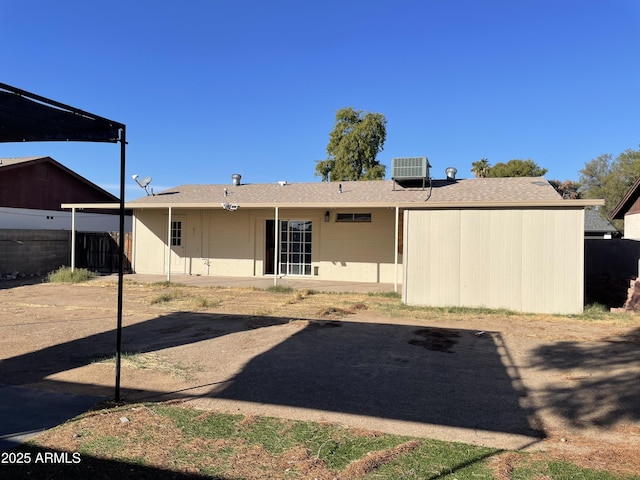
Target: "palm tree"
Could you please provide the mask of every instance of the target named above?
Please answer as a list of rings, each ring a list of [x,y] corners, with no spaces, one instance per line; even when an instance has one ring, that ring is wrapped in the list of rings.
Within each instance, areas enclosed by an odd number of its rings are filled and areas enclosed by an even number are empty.
[[[483,178],[487,177],[489,170],[491,166],[486,158],[483,158],[478,161],[472,163],[471,171],[475,176],[477,178]]]

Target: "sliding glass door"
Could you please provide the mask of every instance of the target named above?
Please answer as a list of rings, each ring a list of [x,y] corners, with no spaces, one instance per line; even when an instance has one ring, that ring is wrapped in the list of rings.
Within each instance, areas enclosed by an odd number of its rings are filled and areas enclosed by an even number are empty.
[[[280,222],[280,274],[291,275],[311,275],[312,229],[312,222],[307,220],[286,220]]]

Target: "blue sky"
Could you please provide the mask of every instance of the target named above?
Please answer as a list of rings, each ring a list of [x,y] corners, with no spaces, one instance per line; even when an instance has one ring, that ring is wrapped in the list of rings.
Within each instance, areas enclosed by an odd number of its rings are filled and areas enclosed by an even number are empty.
[[[307,1],[185,0],[181,2],[152,1],[0,0],[0,81],[127,124],[127,200],[145,194],[129,177],[152,175],[155,191],[185,183],[230,183],[232,173],[242,173],[244,183],[314,181],[315,161],[326,158],[326,147],[337,110],[345,106],[386,115],[388,139],[378,159],[390,169],[392,157],[428,156],[434,178],[443,178],[445,167],[456,166],[459,178],[471,177],[471,163],[485,156],[492,164],[516,158],[530,158],[549,170],[547,179],[577,179],[585,163],[602,154],[640,148],[640,3],[635,0],[409,0]],[[119,145],[50,143],[0,144],[0,157],[48,155],[106,189],[118,195]]]

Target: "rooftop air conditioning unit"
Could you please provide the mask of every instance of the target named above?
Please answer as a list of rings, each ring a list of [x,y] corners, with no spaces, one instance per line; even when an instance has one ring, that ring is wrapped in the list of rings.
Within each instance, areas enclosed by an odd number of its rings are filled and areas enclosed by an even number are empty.
[[[392,179],[429,179],[429,170],[430,166],[427,157],[408,157],[404,158],[392,158]]]

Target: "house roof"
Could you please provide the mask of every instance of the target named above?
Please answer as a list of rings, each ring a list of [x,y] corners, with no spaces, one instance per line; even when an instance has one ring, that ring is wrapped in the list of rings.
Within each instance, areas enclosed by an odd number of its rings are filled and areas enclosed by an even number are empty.
[[[595,209],[586,209],[585,212],[585,223],[584,228],[585,232],[600,233],[617,233],[617,229],[612,225],[610,221],[603,217],[599,211]]]
[[[112,194],[58,162],[52,158],[47,156],[35,156],[32,157],[0,158],[0,175],[4,171],[19,168],[38,163],[48,163],[53,165],[67,174],[75,178],[114,202],[119,202],[119,198]]]
[[[345,207],[369,207],[434,208],[518,206],[526,207],[543,206],[555,207],[564,206],[582,207],[602,204],[602,200],[563,200],[544,177],[515,177],[511,178],[491,178],[469,179],[453,181],[435,180],[424,188],[403,188],[391,180],[335,182],[294,183],[244,184],[240,185],[226,184],[183,185],[127,202],[127,208],[165,208],[172,207],[193,208],[206,206],[213,207],[225,203],[251,208],[286,207],[334,208]]]
[[[611,213],[610,216],[611,219],[624,219],[624,216],[638,199],[640,196],[640,178],[638,178],[635,183],[631,186],[625,195],[622,199],[616,206]]]

